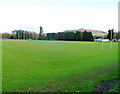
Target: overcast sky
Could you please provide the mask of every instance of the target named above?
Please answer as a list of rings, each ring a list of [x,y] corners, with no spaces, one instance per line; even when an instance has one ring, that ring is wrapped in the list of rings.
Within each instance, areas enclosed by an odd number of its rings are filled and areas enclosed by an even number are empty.
[[[16,29],[20,29],[32,31],[39,32],[39,26],[42,26],[45,33],[46,32],[60,32],[66,30],[77,29],[82,28],[99,30],[106,31],[107,33],[108,29],[110,29],[114,28],[116,31],[118,28],[118,0],[0,0],[0,33],[3,32],[10,32]]]

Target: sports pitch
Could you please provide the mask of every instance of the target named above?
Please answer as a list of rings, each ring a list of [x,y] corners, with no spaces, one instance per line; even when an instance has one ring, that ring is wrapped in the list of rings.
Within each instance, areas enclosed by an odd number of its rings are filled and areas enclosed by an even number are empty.
[[[107,43],[107,42],[103,44],[103,50],[102,47],[102,43],[100,42],[89,42],[67,41],[51,41],[29,40],[20,40],[18,41],[2,41],[2,91],[5,92],[95,92],[95,88],[98,83],[105,81],[111,81],[117,78],[118,78],[118,43],[112,43],[112,48],[110,48],[110,43]]]

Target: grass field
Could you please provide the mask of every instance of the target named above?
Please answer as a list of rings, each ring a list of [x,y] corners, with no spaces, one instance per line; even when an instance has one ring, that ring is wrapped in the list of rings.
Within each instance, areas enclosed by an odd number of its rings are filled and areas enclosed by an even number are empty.
[[[2,52],[3,65],[2,69],[3,75],[2,74],[3,86],[3,92],[36,92],[68,92],[94,92],[94,88],[99,82],[106,81],[111,81],[117,78],[118,78],[118,43],[113,43],[113,45],[111,49],[110,47],[110,43],[104,43],[104,49],[102,50],[101,46],[101,42],[88,42],[66,41],[49,41],[29,40],[27,41],[3,41],[2,45],[2,49],[3,53]]]

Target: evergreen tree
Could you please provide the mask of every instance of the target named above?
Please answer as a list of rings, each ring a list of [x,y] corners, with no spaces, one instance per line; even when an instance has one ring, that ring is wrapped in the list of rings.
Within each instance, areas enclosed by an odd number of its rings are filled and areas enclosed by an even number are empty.
[[[83,41],[93,41],[94,39],[94,38],[91,32],[87,32],[86,29],[83,33]]]
[[[43,31],[43,29],[41,25],[40,27],[40,31],[39,35],[38,40],[43,39],[41,38]]]
[[[82,40],[82,32],[78,31],[76,31],[75,36],[75,40],[78,41]]]
[[[114,37],[114,29],[112,29],[110,30],[109,28],[107,37],[111,42]]]

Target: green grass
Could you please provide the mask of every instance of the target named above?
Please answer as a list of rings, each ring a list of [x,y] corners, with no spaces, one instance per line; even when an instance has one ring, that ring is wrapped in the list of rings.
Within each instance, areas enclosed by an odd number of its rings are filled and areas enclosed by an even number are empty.
[[[118,81],[118,82],[114,87],[113,89],[109,90],[109,93],[116,92],[114,93],[119,93],[120,89],[120,81]]]
[[[66,41],[35,41],[31,40],[25,41],[19,40],[21,41],[3,41],[2,50],[3,48],[2,60],[3,58],[3,71],[2,69],[3,74],[2,78],[3,82],[3,92],[11,92],[15,91],[24,92],[30,92],[28,91],[35,92],[33,91],[43,92],[47,91],[52,92],[61,92],[59,91],[68,92],[93,92],[94,90],[94,86],[98,83],[102,81],[111,80],[118,77],[117,76],[118,68],[117,70],[118,58],[118,43],[113,43],[113,47],[111,49],[110,47],[110,43],[104,43],[104,48],[102,51],[101,44],[102,43],[94,42],[88,42]]]

